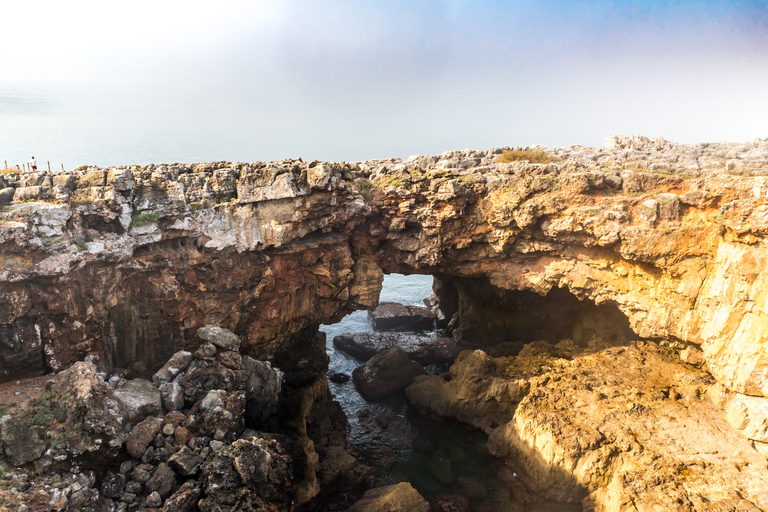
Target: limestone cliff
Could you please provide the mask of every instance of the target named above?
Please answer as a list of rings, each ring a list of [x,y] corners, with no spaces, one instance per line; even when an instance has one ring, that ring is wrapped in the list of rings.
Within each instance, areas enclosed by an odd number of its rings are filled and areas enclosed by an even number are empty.
[[[3,380],[59,369],[91,352],[100,353],[113,368],[141,360],[156,367],[177,350],[191,346],[197,327],[210,323],[229,328],[243,337],[248,354],[267,359],[322,322],[332,322],[354,309],[375,306],[383,272],[430,273],[446,284],[440,300],[457,314],[456,334],[460,336],[470,324],[474,330],[512,339],[518,320],[547,319],[561,309],[544,303],[532,310],[524,292],[546,297],[560,288],[598,308],[589,313],[572,310],[577,339],[599,334],[622,313],[636,336],[700,345],[709,370],[722,386],[727,404],[738,399],[741,422],[752,437],[766,442],[761,397],[768,396],[768,296],[765,239],[768,228],[768,139],[742,144],[675,144],[664,140],[610,136],[603,150],[578,146],[548,150],[552,163],[495,162],[506,148],[350,164],[291,161],[247,164],[226,162],[101,169],[83,167],[72,172],[4,175],[0,184],[0,261],[0,369]]]
[[[768,225],[768,143],[679,145],[662,140],[611,136],[602,150],[575,146],[549,151],[558,161],[546,164],[494,163],[501,150],[451,152],[438,156],[348,164],[290,161],[251,164],[225,163],[78,170],[68,173],[6,174],[1,185],[13,190],[13,201],[0,212],[0,321],[5,380],[24,373],[57,369],[90,351],[105,352],[117,366],[139,358],[157,364],[187,342],[193,329],[207,322],[225,325],[246,336],[251,352],[268,356],[297,333],[357,308],[375,305],[382,270],[439,274],[446,279],[483,278],[499,290],[529,290],[541,295],[560,287],[583,299],[617,306],[629,319],[633,332],[645,338],[671,338],[701,345],[711,372],[729,390],[756,396],[768,395],[768,373],[764,236]]]

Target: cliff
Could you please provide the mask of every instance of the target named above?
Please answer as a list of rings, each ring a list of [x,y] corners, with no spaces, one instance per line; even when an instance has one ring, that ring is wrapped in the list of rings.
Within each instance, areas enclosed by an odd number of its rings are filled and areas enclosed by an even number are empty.
[[[67,173],[10,174],[0,177],[0,375],[4,381],[61,369],[93,352],[102,357],[112,369],[140,361],[156,369],[178,350],[197,348],[196,329],[209,323],[227,328],[244,338],[243,353],[267,360],[324,324],[334,322],[353,310],[376,306],[383,273],[422,273],[436,275],[436,293],[457,337],[494,341],[570,338],[582,348],[598,338],[643,338],[671,343],[689,361],[701,359],[718,384],[718,403],[727,410],[730,423],[751,439],[767,443],[768,351],[768,285],[766,237],[768,230],[768,139],[747,143],[676,144],[662,139],[610,136],[602,149],[574,146],[547,150],[551,163],[496,162],[508,147],[349,164],[294,160],[251,164],[223,162],[101,169],[84,167]]]

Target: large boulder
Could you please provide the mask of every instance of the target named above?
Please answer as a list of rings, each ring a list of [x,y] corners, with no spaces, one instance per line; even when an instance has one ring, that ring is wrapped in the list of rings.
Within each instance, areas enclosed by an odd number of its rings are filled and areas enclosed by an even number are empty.
[[[239,337],[230,331],[221,327],[209,325],[198,329],[198,336],[205,341],[209,342],[226,351],[239,351],[241,341]]]
[[[43,399],[50,398],[49,405],[53,418],[46,428],[49,434],[56,433],[52,440],[53,450],[63,456],[63,451],[76,455],[106,448],[117,450],[125,442],[124,422],[126,414],[121,402],[113,394],[94,367],[84,362],[77,362],[57,375],[50,395],[43,395]]]
[[[408,333],[388,333],[377,332],[373,333],[344,333],[333,338],[333,344],[335,348],[356,358],[364,360],[368,360],[376,354],[390,348],[397,347],[405,351],[409,358],[423,364],[442,363],[448,363],[453,362],[462,350],[453,338],[421,336]]]
[[[148,381],[143,379],[133,379],[126,382],[123,386],[118,389],[114,390],[114,395],[118,399],[125,409],[129,421],[132,422],[140,421],[148,416],[161,414],[162,410],[162,397],[158,388]]]
[[[361,500],[348,510],[348,512],[429,512],[429,503],[412,487],[410,483],[402,482],[402,483],[375,488],[370,490],[365,493]]]
[[[148,417],[136,425],[131,431],[128,436],[126,447],[129,454],[133,457],[139,459],[141,458],[150,444],[154,441],[155,437],[160,431],[163,424],[163,419],[158,417]]]
[[[15,189],[10,187],[0,189],[0,205],[6,205],[10,204],[13,200],[15,192]]]
[[[2,441],[6,455],[14,465],[19,466],[37,459],[41,456],[45,450],[45,444],[38,434],[36,430],[23,419],[14,419],[9,416],[5,416],[0,424],[0,441]]]
[[[401,331],[428,331],[434,329],[435,317],[431,310],[422,306],[408,306],[393,302],[381,302],[377,308],[373,311],[369,311],[368,316],[375,330],[380,331],[398,330]]]
[[[426,373],[422,365],[409,359],[407,355],[402,349],[392,348],[378,354],[353,371],[353,381],[358,392],[366,399],[378,398],[394,392],[402,390],[409,386],[415,378]]]

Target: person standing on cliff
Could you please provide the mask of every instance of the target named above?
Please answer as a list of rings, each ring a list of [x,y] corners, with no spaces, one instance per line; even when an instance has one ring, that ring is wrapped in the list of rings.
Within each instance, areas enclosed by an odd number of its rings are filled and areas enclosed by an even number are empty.
[[[32,172],[36,172],[37,170],[37,165],[36,160],[34,156],[32,156],[30,162],[30,168]]]

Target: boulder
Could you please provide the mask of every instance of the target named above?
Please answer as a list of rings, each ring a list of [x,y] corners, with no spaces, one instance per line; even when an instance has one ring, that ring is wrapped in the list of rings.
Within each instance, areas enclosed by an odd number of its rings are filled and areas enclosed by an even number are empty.
[[[422,365],[411,360],[403,350],[398,348],[392,348],[378,354],[359,367],[354,370],[352,375],[355,386],[359,393],[366,399],[378,398],[394,392],[402,390],[409,386],[415,378],[426,373]]]
[[[151,493],[156,492],[164,499],[170,496],[173,492],[176,485],[176,476],[174,472],[167,463],[160,463],[157,467],[148,481],[144,485],[145,490]]]
[[[276,510],[288,509],[287,503],[291,500],[290,490],[291,476],[291,459],[278,439],[253,438],[249,440],[239,439],[230,445],[224,446],[212,454],[202,466],[200,478],[206,497],[198,503],[202,512],[224,511],[259,510],[263,507],[265,501],[284,505]]]
[[[175,493],[166,500],[162,508],[162,512],[191,512],[197,509],[197,503],[201,495],[201,490],[198,482],[194,480],[189,480],[182,485]]]
[[[0,205],[6,205],[10,204],[13,200],[15,192],[15,188],[8,187],[6,188],[0,189]]]
[[[184,351],[179,351],[174,354],[166,363],[162,368],[155,373],[152,379],[153,382],[157,387],[172,380],[180,373],[184,371],[189,365],[194,355],[190,352]]]
[[[217,326],[210,326],[210,325],[198,329],[198,336],[205,341],[209,342],[226,351],[238,351],[240,347],[241,339],[230,331]]]
[[[159,390],[163,406],[168,411],[178,411],[182,409],[184,404],[184,391],[181,385],[176,382],[167,382],[159,386]]]
[[[126,411],[127,417],[130,422],[134,422],[139,421],[151,415],[158,415],[162,413],[162,398],[159,390],[149,381],[142,379],[133,379],[126,382],[121,388],[114,390],[114,395],[123,406]]]
[[[245,384],[246,398],[246,416],[253,424],[255,428],[265,431],[274,431],[277,427],[277,413],[284,375],[279,369],[275,368],[267,361],[259,361],[247,356],[243,356],[242,363],[247,375]]]
[[[367,360],[382,351],[390,348],[397,347],[401,349],[412,359],[423,364],[444,363],[453,362],[462,350],[453,338],[420,336],[407,333],[345,333],[334,337],[333,344],[335,348],[361,360]]]
[[[429,512],[429,503],[412,487],[410,483],[402,482],[402,483],[371,489],[364,494],[361,500],[349,509],[348,512]]]
[[[155,437],[161,430],[163,423],[163,419],[156,417],[149,417],[137,424],[129,433],[126,445],[127,450],[130,455],[135,458],[141,458],[149,445],[154,441]]]
[[[184,389],[185,405],[191,408],[196,402],[200,400],[212,389],[220,389],[229,393],[244,389],[247,376],[245,370],[234,370],[221,365],[218,361],[206,359],[196,359],[181,376],[179,382]]]
[[[191,476],[197,473],[200,465],[205,461],[184,445],[179,451],[174,454],[168,459],[168,463],[175,472],[182,476]]]
[[[429,331],[433,329],[435,320],[433,312],[428,308],[421,306],[407,306],[393,302],[381,302],[377,308],[373,311],[368,311],[368,316],[375,330],[380,331],[396,330],[403,331]]]
[[[329,381],[339,384],[345,383],[350,380],[350,376],[344,373],[331,370],[327,375]]]
[[[23,419],[15,419],[5,416],[4,420],[0,426],[0,439],[4,446],[5,454],[15,466],[20,466],[37,459],[41,456],[45,450],[45,443],[39,436],[36,430]]]
[[[57,420],[64,423],[54,429],[63,433],[63,442],[51,450],[64,457],[63,451],[76,455],[106,448],[116,451],[120,448],[125,440],[124,425],[125,410],[119,400],[112,399],[114,395],[95,368],[84,362],[77,362],[57,375],[51,391],[52,398],[50,404],[55,416],[61,414]],[[106,438],[107,443],[102,442]]]

